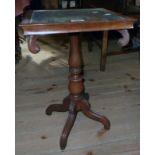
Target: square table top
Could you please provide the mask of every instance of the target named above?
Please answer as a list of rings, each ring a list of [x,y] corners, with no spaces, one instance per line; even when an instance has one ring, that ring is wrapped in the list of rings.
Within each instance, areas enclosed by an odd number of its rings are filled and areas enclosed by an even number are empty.
[[[135,20],[136,19],[129,18],[105,9],[101,8],[91,8],[89,9],[71,9],[51,10],[37,10],[28,12],[20,25],[23,29],[25,35],[42,35],[47,34],[68,33],[81,32],[98,31],[111,30],[122,29],[126,29],[133,28],[133,24]]]

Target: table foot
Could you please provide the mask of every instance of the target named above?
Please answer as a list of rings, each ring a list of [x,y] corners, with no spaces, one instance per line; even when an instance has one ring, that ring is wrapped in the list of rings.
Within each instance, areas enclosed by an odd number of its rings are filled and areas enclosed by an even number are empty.
[[[89,118],[99,122],[103,124],[105,129],[108,130],[110,129],[110,121],[106,117],[102,115],[102,116],[93,112],[90,107],[90,105],[87,100],[83,99],[80,103],[80,107],[83,114],[87,116]]]
[[[69,107],[69,114],[65,125],[60,138],[60,146],[61,150],[64,150],[67,144],[68,137],[73,126],[77,115],[77,112],[75,107],[75,103],[73,102],[72,101]]]
[[[68,95],[65,99],[64,97],[63,104],[53,104],[48,106],[46,110],[46,114],[49,115],[53,114],[51,113],[55,111],[56,112],[65,112],[69,110],[70,100],[69,96]]]

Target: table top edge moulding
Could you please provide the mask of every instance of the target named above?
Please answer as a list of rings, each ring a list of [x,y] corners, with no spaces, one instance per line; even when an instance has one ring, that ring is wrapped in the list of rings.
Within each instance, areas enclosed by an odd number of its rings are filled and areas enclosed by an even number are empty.
[[[129,29],[133,28],[133,24],[135,21],[135,19],[119,15],[118,13],[115,13],[108,10],[97,8],[99,9],[86,9],[56,10],[43,10],[31,11],[27,12],[22,23],[18,26],[22,27],[23,31],[24,31],[24,35],[41,35],[65,33],[83,32],[98,31],[110,30],[125,29]],[[70,13],[71,11],[75,12],[75,15]],[[41,16],[43,17],[47,17],[46,19],[44,18],[42,20]],[[66,17],[62,16],[66,13]],[[81,14],[80,11],[84,11]],[[41,17],[42,21],[39,21]],[[90,14],[92,11],[92,15]]]

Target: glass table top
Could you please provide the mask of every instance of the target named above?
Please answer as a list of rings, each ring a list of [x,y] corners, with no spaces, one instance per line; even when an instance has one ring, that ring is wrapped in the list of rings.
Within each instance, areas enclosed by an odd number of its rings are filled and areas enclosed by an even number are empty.
[[[122,21],[126,19],[126,17],[124,17],[115,13],[108,11],[104,9],[96,8],[98,9],[94,8],[96,9],[78,9],[54,10],[39,10],[33,11],[30,21],[30,24],[49,24],[69,23],[93,22],[97,21],[96,22],[102,21],[100,22],[111,21]]]

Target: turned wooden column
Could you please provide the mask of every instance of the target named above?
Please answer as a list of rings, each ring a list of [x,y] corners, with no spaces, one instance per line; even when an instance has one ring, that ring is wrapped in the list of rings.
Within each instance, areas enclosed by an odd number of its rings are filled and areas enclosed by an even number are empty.
[[[77,33],[73,33],[71,34],[70,35],[70,43],[69,62],[69,85],[68,83],[69,95],[65,97],[62,104],[53,104],[48,106],[46,110],[46,115],[51,115],[53,111],[61,112],[65,112],[68,111],[68,117],[64,126],[60,139],[60,147],[63,151],[64,150],[67,144],[68,137],[70,133],[76,119],[77,114],[80,110],[83,114],[89,118],[99,122],[103,124],[106,130],[110,129],[110,122],[105,116],[95,113],[91,110],[90,105],[88,101],[89,95],[84,92],[83,76],[82,71],[82,66],[83,62],[82,57],[80,45],[79,34]]]
[[[70,44],[69,63],[69,88],[69,96],[64,99],[62,106],[58,106],[60,107],[58,108],[63,107],[63,109],[67,110],[66,106],[67,107],[68,105],[68,110],[69,112],[68,117],[61,135],[60,140],[60,147],[62,150],[66,148],[68,137],[76,119],[77,113],[78,112],[80,111],[89,118],[99,122],[103,124],[106,130],[110,129],[110,122],[105,116],[94,113],[90,108],[90,105],[88,101],[88,95],[84,92],[84,88],[82,70],[82,57],[81,50],[80,46],[79,35],[75,33],[74,33],[70,35]]]
[[[79,39],[79,35],[75,33],[76,34],[71,34],[70,37],[70,45],[69,62],[69,73],[70,71],[69,80],[69,84],[68,89],[69,87],[70,96],[75,99],[79,98],[81,94],[82,93],[84,88],[83,81],[83,77],[81,73],[82,73],[82,59],[80,45]]]

